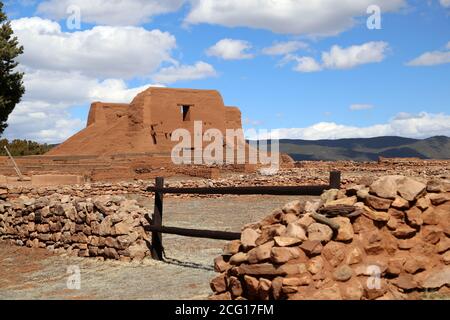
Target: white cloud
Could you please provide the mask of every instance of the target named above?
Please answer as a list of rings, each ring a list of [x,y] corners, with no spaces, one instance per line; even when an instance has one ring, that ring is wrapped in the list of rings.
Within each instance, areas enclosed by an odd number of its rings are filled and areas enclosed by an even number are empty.
[[[300,41],[285,41],[287,42],[282,42],[274,43],[272,46],[264,48],[262,51],[263,54],[270,55],[285,55],[294,52],[298,50],[307,48],[308,44],[305,43]]]
[[[141,92],[151,87],[165,87],[161,84],[150,84],[133,88],[129,88],[123,80],[119,79],[107,79],[90,87],[88,93],[89,101],[107,101],[123,103],[129,103]]]
[[[440,4],[444,7],[449,8],[450,6],[450,0],[440,0]]]
[[[305,128],[286,128],[276,129],[272,131],[272,137],[277,137],[281,139],[304,139],[308,140],[327,139],[356,138],[364,138],[382,136],[398,136],[416,138],[425,138],[438,135],[443,135],[450,136],[450,115],[444,114],[434,114],[423,112],[418,114],[408,114],[402,113],[395,117],[385,124],[377,124],[372,126],[360,127],[343,125],[332,122],[321,122]]]
[[[65,19],[69,16],[67,9],[71,6],[77,6],[81,12],[81,18],[83,22],[104,25],[138,25],[150,21],[152,17],[158,15],[176,11],[180,9],[185,0],[48,0],[41,3],[38,7],[38,13],[50,18],[58,20]]]
[[[240,0],[191,0],[191,10],[186,18],[186,22],[192,24],[204,23],[215,24],[231,27],[249,27],[270,30],[276,33],[293,34],[324,35],[335,35],[352,27],[355,23],[355,17],[367,17],[366,9],[370,5],[380,5],[382,13],[394,12],[399,10],[407,3],[403,0],[348,0],[344,1],[326,0],[248,0],[244,1]]]
[[[225,60],[230,60],[249,59],[253,57],[253,55],[247,52],[252,47],[250,43],[246,41],[240,40],[230,39],[226,38],[228,39],[223,39],[219,41],[214,45],[212,47],[208,48],[206,52],[208,56],[213,56],[221,58]]]
[[[163,68],[156,74],[151,78],[155,81],[160,83],[167,84],[173,83],[178,81],[195,80],[216,76],[217,74],[213,66],[209,64],[202,61],[200,61],[192,65],[180,65]]]
[[[408,64],[405,65],[412,66],[431,66],[443,64],[450,63],[450,46],[450,42],[448,43],[447,43],[445,48],[449,51],[436,51],[426,52],[421,55],[418,57],[406,63]]]
[[[85,121],[70,115],[70,109],[75,106],[84,106],[88,110],[87,106],[94,101],[118,102],[129,103],[140,92],[148,88],[151,84],[130,89],[122,79],[106,79],[102,81],[72,72],[37,70],[26,70],[24,81],[26,91],[22,102],[18,104],[7,120],[9,125],[5,132],[5,136],[10,139],[19,138],[35,140],[42,142],[57,143],[61,142],[81,129],[85,126]]]
[[[310,57],[296,57],[295,60],[297,61],[297,65],[294,68],[295,71],[302,72],[314,72],[322,70],[322,68],[320,65],[314,58]]]
[[[320,63],[311,57],[298,57],[294,55],[291,55],[284,60],[293,60],[297,62],[297,66],[293,68],[295,71],[304,72],[310,72],[319,71],[325,69],[349,69],[360,65],[379,62],[384,60],[388,46],[386,42],[381,41],[377,42],[369,42],[359,45],[355,45],[345,48],[343,48],[337,45],[332,46],[329,52],[322,52],[322,62]]]
[[[162,62],[174,62],[170,54],[176,46],[176,38],[169,33],[158,30],[149,31],[139,27],[116,27],[98,26],[88,30],[70,33],[62,31],[59,24],[49,20],[35,17],[31,18],[24,18],[12,21],[12,27],[25,49],[24,53],[20,58],[20,62],[27,67],[31,68],[71,72],[79,72],[84,75],[103,78],[131,78],[139,76],[145,77],[157,70]]]
[[[24,83],[26,90],[23,100],[15,109],[8,119],[9,126],[4,135],[9,138],[23,138],[52,143],[61,142],[84,127],[84,121],[71,114],[73,107],[85,107],[87,112],[89,104],[94,101],[117,102],[129,103],[138,93],[146,89],[150,84],[130,88],[125,79],[149,79],[154,75],[166,81],[166,83],[189,79],[196,79],[215,74],[214,68],[210,65],[201,62],[193,66],[181,66],[171,57],[171,52],[176,46],[176,39],[171,34],[157,30],[150,31],[137,27],[97,27],[87,30],[70,33],[63,32],[59,24],[53,21],[35,18],[24,18],[12,21],[13,28],[26,52],[20,57],[21,69],[25,72]],[[165,62],[175,66],[160,69]]]
[[[44,101],[50,103],[61,104],[65,106],[87,104],[93,101],[107,101],[128,103],[140,92],[153,85],[151,84],[130,89],[122,79],[109,79],[101,80],[84,76],[77,73],[71,72],[51,71],[39,70],[37,71],[29,71],[25,73],[24,82],[26,90],[24,100],[29,101]]]
[[[8,121],[9,127],[4,131],[4,136],[9,139],[30,139],[41,142],[54,143],[58,143],[64,140],[71,135],[80,130],[85,126],[85,122],[77,118],[72,117],[64,105],[51,104],[39,101],[25,101],[16,106],[13,112],[9,117]]]
[[[385,58],[385,53],[388,47],[386,42],[378,41],[380,42],[368,42],[361,45],[354,45],[346,48],[342,48],[338,45],[334,45],[329,52],[324,52],[322,55],[323,64],[325,68],[334,69],[348,69],[363,64],[379,62]]]
[[[373,105],[369,104],[353,104],[350,106],[350,110],[354,111],[367,110],[372,109],[373,107]]]

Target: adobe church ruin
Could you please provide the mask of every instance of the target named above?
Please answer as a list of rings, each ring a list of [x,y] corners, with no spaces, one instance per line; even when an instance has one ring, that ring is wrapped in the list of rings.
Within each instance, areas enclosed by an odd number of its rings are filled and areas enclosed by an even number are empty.
[[[241,111],[236,107],[226,107],[219,92],[214,90],[204,90],[157,88],[152,87],[138,94],[130,104],[121,104],[96,102],[91,105],[86,128],[76,134],[46,154],[53,156],[98,155],[133,154],[150,153],[165,154],[170,153],[176,142],[171,141],[171,133],[178,128],[183,128],[192,133],[194,128],[194,121],[202,121],[203,131],[213,128],[218,129],[224,134],[226,129],[241,129]]]
[[[166,177],[179,174],[209,178],[218,177],[220,172],[247,172],[256,170],[254,165],[244,164],[229,165],[218,168],[201,165],[175,165],[171,158],[171,152],[174,146],[179,144],[179,141],[172,141],[171,136],[174,130],[182,128],[193,134],[195,124],[201,123],[203,133],[213,128],[225,135],[227,129],[241,129],[241,111],[236,107],[226,107],[218,90],[171,89],[151,87],[137,95],[130,104],[106,103],[96,102],[91,105],[86,127],[43,156],[16,157],[16,162],[26,176],[51,174],[43,180],[51,180],[55,174],[69,174],[83,177],[87,181],[119,180],[128,179],[148,179],[162,175]],[[0,157],[0,175],[15,176],[13,168],[6,157]],[[242,140],[246,150],[249,146]]]

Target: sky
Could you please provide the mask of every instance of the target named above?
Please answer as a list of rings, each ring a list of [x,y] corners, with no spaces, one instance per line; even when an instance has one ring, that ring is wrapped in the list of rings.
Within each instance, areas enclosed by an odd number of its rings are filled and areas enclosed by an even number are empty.
[[[450,0],[220,0],[5,0],[5,9],[13,29],[25,51],[19,59],[21,71],[25,72],[24,83],[27,93],[10,116],[4,136],[10,139],[25,139],[58,144],[85,127],[90,104],[94,101],[115,102],[130,102],[136,94],[151,86],[220,90],[226,105],[240,107],[244,129],[272,130],[281,138],[304,139],[310,140],[383,136],[387,135],[420,138],[442,135],[450,136]]]

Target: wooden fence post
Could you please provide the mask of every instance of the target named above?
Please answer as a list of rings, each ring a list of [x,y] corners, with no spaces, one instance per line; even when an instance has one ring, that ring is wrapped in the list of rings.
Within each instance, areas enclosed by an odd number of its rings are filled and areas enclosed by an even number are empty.
[[[155,197],[154,212],[152,221],[152,225],[160,227],[162,226],[163,206],[163,192],[155,191]],[[153,259],[163,261],[163,255],[162,234],[159,232],[152,232],[152,246],[151,253]],[[155,180],[155,188],[164,188],[164,177],[157,177]]]
[[[331,171],[330,174],[330,179],[329,183],[330,189],[339,189],[341,184],[341,172],[339,171]]]

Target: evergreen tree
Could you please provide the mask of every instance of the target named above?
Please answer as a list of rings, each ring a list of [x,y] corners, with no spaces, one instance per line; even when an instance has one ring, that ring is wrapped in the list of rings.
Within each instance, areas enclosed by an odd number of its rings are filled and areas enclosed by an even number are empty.
[[[6,128],[8,117],[20,100],[25,91],[23,84],[23,73],[19,72],[15,70],[18,64],[15,59],[23,52],[23,47],[19,45],[17,38],[13,35],[13,31],[5,13],[3,11],[3,4],[0,0],[0,136]]]

